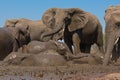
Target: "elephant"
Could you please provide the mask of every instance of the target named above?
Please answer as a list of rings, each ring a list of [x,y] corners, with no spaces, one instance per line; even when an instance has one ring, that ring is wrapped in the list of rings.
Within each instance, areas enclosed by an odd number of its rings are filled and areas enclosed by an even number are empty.
[[[48,66],[62,66],[67,65],[67,61],[59,54],[55,51],[53,50],[48,50],[44,52],[42,53],[44,54],[26,54],[28,53],[24,54],[19,52],[13,52],[8,55],[1,63],[2,66],[14,65],[21,66],[45,66],[43,67]]]
[[[65,43],[52,40],[51,40],[47,42],[33,41],[32,40],[29,44],[25,45],[18,49],[19,54],[20,53],[21,53],[25,54],[23,53],[31,54],[42,54],[46,51],[49,50],[53,50],[61,55],[67,60],[69,60],[70,55],[72,58],[72,53],[71,52]]]
[[[85,64],[85,63],[93,65],[102,64],[103,64],[104,55],[100,52],[99,47],[95,44],[94,43],[91,47],[90,52],[90,54],[83,54],[85,53],[78,54],[74,56],[75,55],[70,56],[71,61],[73,61],[73,63]]]
[[[118,6],[111,6],[106,9],[104,19],[106,24],[105,31],[106,38],[105,51],[105,56],[103,65],[108,65],[109,63],[110,60],[111,62],[111,54],[112,56],[112,60],[113,58],[116,62],[117,57],[118,59],[120,55],[120,50],[119,52],[120,48],[120,39],[119,41],[120,33],[120,28],[119,30],[120,24],[120,5],[116,5]]]
[[[93,46],[92,44],[91,50],[91,54],[83,54],[83,56],[79,55],[79,57],[77,56],[70,56],[72,60],[70,61],[70,62],[64,58],[61,54],[60,54],[54,49],[47,49],[45,50],[41,53],[42,52],[38,53],[40,52],[36,53],[28,53],[27,52],[25,53],[17,51],[19,52],[13,52],[8,55],[3,61],[0,65],[6,66],[10,65],[25,66],[61,66],[74,64],[78,63],[76,64],[80,63],[78,64],[83,64],[87,63],[88,64],[95,65],[102,64],[102,60],[104,59],[100,56],[103,56],[99,54],[99,49],[97,45],[95,43]],[[34,42],[34,44],[37,43],[42,43],[37,41],[32,41],[28,44],[32,44],[32,46]],[[71,63],[70,63],[71,61],[73,62]],[[41,42],[44,43],[46,42]]]
[[[73,54],[75,55],[79,53],[86,52],[84,53],[88,53],[90,52],[90,48],[92,44],[96,43],[98,45],[101,52],[104,53],[103,48],[103,40],[102,27],[99,21],[96,16],[88,12],[86,12],[78,8],[70,8],[66,9],[58,8],[51,8],[47,10],[46,10],[43,15],[42,18],[43,22],[45,25],[50,27],[54,29],[53,30],[44,34],[42,34],[42,37],[48,36],[49,35],[54,34],[61,30],[62,29],[64,29],[64,41],[67,45]],[[72,47],[73,45],[73,49]]]
[[[9,53],[13,51],[17,51],[18,49],[19,48],[24,45],[29,43],[30,41],[30,36],[29,31],[27,26],[21,29],[18,25],[18,27],[13,28],[15,29],[11,28],[7,28],[3,27],[5,28],[0,28],[0,60],[3,60]]]
[[[52,31],[52,29],[43,24],[42,20],[38,20],[34,21],[28,19],[22,18],[18,19],[5,20],[7,21],[5,22],[4,27],[12,27],[21,26],[19,25],[24,26],[28,25],[29,27],[30,34],[31,40],[46,41],[53,40],[57,40],[55,41],[60,40],[61,40],[63,36],[63,30],[60,31],[56,34],[47,36],[43,38],[42,39],[41,35],[46,33],[47,32]]]

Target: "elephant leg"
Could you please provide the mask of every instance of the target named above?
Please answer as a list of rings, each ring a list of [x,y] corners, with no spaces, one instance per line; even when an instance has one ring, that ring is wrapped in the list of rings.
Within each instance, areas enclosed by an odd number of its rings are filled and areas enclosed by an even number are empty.
[[[112,56],[111,60],[116,62],[117,60],[117,55],[118,57],[117,52],[117,44],[116,44],[113,49],[112,52]]]
[[[89,43],[88,45],[83,43],[80,44],[80,49],[82,53],[90,53],[90,51],[91,45]]]
[[[98,26],[98,31],[97,40],[96,44],[98,45],[99,49],[102,54],[106,54],[104,53],[103,44],[103,37],[102,28],[100,24]]]
[[[71,52],[73,53],[72,45],[71,41],[70,41],[66,38],[64,38],[64,41]]]
[[[15,39],[14,43],[13,44],[13,48],[12,52],[16,52],[20,46],[17,40]]]
[[[120,56],[120,39],[117,44],[116,43],[113,49],[112,56],[112,60],[116,62],[117,60]]]
[[[90,53],[91,45],[91,44],[87,45],[86,44],[85,53]]]
[[[78,34],[76,33],[74,33],[72,37],[73,44],[74,48],[74,53],[73,51],[74,55],[78,55],[76,54],[81,53],[80,46],[80,39]]]
[[[82,53],[85,53],[86,49],[86,45],[82,43],[80,45],[80,49]]]
[[[118,56],[117,56],[119,59],[120,55],[120,38],[118,42],[117,52]]]
[[[97,44],[99,49],[100,53],[105,54],[104,51],[103,46],[101,42],[101,41],[98,40],[96,44]]]

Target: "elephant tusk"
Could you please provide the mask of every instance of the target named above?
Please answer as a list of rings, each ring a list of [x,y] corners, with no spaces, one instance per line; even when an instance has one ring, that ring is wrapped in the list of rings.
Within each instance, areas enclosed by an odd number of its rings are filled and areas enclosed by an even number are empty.
[[[118,37],[115,42],[116,45],[119,39]]]
[[[104,59],[104,57],[102,56],[99,57],[102,59]]]
[[[13,59],[17,57],[15,54],[13,55],[8,59]]]
[[[62,31],[64,32],[65,29],[63,27]]]

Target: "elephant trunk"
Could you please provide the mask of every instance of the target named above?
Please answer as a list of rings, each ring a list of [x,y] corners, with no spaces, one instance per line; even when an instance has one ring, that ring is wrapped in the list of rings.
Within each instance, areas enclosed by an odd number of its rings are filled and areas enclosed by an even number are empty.
[[[41,36],[41,40],[44,40],[45,37],[53,35],[57,33],[61,30],[62,30],[63,26],[62,24],[62,26],[56,25],[54,29],[50,32],[43,33]]]
[[[112,51],[114,47],[116,41],[118,37],[115,35],[109,34],[109,36],[107,36],[106,48],[105,53],[105,57],[103,63],[103,65],[107,65],[110,59],[110,57],[112,53]],[[112,36],[112,37],[111,38],[111,36]]]

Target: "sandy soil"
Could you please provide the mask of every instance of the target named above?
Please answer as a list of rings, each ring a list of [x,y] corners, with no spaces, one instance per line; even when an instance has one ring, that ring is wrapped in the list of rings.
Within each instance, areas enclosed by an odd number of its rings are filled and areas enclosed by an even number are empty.
[[[15,66],[0,66],[0,80],[120,80],[120,66],[118,65],[110,66],[104,67],[106,66],[97,65],[93,65],[83,64],[79,65],[75,64],[77,65],[60,66],[54,67],[38,67],[40,66],[35,67],[31,67]]]

